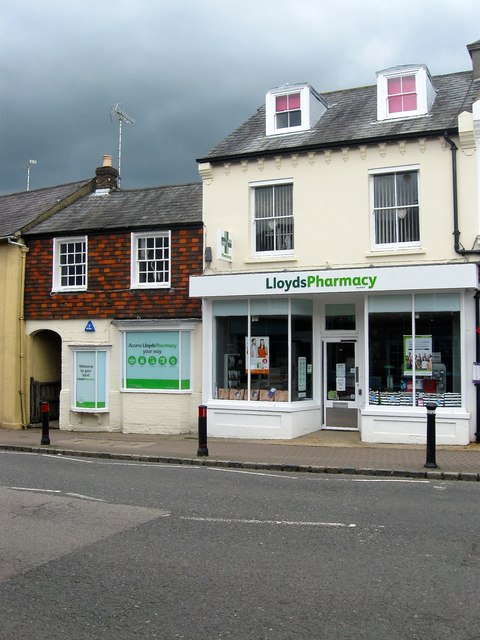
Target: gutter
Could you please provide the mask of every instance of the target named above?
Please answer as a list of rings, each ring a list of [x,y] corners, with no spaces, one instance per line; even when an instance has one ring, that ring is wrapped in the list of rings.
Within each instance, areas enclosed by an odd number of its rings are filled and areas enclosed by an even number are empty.
[[[358,147],[364,145],[368,145],[394,142],[398,140],[416,140],[424,138],[437,138],[441,134],[438,129],[424,131],[398,134],[369,137],[337,141],[323,142],[319,142],[282,147],[276,145],[269,149],[265,149],[257,151],[248,151],[232,154],[211,155],[195,159],[197,163],[209,163],[216,165],[228,162],[232,163],[250,159],[269,158],[281,155],[302,154],[316,151],[319,152],[326,150],[337,150],[346,147]],[[447,131],[444,135],[448,135]]]

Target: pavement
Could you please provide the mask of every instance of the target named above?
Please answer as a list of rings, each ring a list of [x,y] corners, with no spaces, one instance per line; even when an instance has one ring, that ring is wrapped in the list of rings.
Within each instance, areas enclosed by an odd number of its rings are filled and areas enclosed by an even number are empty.
[[[137,434],[114,432],[90,432],[66,431],[55,428],[49,428],[49,444],[42,444],[42,428],[28,428],[19,430],[0,429],[0,450],[17,451],[55,455],[82,456],[159,463],[190,464],[261,470],[345,474],[475,481],[480,482],[480,443],[474,443],[464,446],[438,446],[432,451],[436,468],[426,467],[427,453],[425,445],[396,445],[361,443],[359,432],[322,430],[291,440],[252,440],[209,438],[207,442],[207,455],[199,455],[200,449],[197,434],[165,435]],[[428,453],[428,461],[432,462],[432,452]]]

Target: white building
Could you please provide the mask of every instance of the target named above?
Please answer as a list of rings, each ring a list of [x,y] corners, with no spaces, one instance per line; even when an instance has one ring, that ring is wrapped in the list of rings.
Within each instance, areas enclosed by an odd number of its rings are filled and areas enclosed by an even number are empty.
[[[401,66],[378,72],[375,85],[320,94],[307,84],[287,85],[267,91],[264,106],[198,163],[202,179],[205,252],[204,274],[190,278],[190,296],[203,298],[203,401],[208,407],[209,435],[245,438],[291,438],[323,428],[358,429],[364,442],[416,443],[425,441],[426,403],[437,404],[437,443],[465,444],[480,436],[477,388],[473,383],[474,363],[479,360],[478,275],[480,223],[478,146],[480,141],[480,41],[468,46],[474,70],[432,77],[424,64]]]

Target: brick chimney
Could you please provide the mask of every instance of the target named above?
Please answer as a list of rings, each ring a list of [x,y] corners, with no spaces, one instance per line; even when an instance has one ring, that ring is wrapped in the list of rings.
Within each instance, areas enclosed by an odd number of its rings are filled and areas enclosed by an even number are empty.
[[[471,57],[472,61],[473,76],[473,80],[477,80],[480,79],[480,40],[478,40],[471,44],[467,45],[467,48]]]
[[[118,178],[119,174],[118,170],[112,167],[112,155],[103,155],[103,166],[97,168],[95,173],[96,179],[96,193],[100,192],[103,194],[107,193],[118,188]]]

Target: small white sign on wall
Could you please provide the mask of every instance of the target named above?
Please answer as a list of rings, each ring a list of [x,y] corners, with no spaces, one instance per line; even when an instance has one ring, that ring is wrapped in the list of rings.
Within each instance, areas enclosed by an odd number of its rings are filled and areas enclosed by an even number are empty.
[[[230,232],[225,230],[217,229],[217,258],[228,262],[232,262],[232,237]]]

